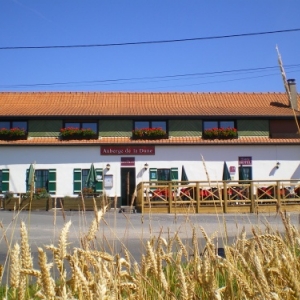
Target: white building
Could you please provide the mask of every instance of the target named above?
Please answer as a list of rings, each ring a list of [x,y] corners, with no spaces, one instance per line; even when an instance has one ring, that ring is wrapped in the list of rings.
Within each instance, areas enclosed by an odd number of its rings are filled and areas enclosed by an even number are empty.
[[[4,192],[25,193],[28,188],[28,169],[32,163],[35,170],[35,188],[44,187],[56,197],[76,196],[86,184],[87,175],[93,163],[96,177],[92,187],[97,192],[104,190],[111,197],[117,196],[120,204],[126,205],[137,184],[142,181],[157,180],[180,180],[183,165],[189,181],[206,180],[222,180],[223,164],[227,163],[233,180],[239,180],[239,170],[242,164],[249,180],[287,180],[300,178],[300,137],[296,121],[300,116],[299,110],[300,98],[296,91],[295,81],[289,81],[293,99],[290,104],[285,93],[49,93],[0,93],[0,191]],[[60,129],[72,126],[84,129],[91,128],[95,134],[91,139],[62,139]],[[132,129],[145,128],[162,128],[167,134],[157,139],[148,138],[138,139],[133,137]],[[238,137],[209,139],[205,130],[215,127],[220,128],[236,128]],[[26,136],[12,137],[13,133],[3,130],[21,127],[26,131]]]

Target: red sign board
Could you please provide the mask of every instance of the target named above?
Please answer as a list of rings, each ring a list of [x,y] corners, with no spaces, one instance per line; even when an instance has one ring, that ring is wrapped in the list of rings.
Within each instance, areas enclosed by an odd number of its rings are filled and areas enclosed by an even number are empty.
[[[229,170],[231,174],[232,173],[235,173],[236,171],[236,170],[235,166],[230,166]]]
[[[135,166],[135,157],[121,157],[121,166]]]
[[[102,155],[150,155],[155,155],[155,146],[101,146],[100,153]]]
[[[239,165],[252,165],[252,157],[239,157]]]

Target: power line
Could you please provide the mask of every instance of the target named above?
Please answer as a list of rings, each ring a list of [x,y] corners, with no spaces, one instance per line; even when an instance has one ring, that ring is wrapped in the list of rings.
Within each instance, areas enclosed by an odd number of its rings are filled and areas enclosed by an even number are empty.
[[[42,46],[18,46],[0,47],[0,50],[20,50],[41,49],[47,49],[70,48],[81,48],[104,47],[108,47],[136,45],[157,44],[170,43],[195,41],[208,40],[218,39],[231,38],[241,37],[254,36],[272,34],[282,33],[295,32],[300,31],[300,28],[296,28],[294,29],[290,29],[271,31],[258,32],[227,35],[217,36],[199,37],[193,38],[177,39],[163,40],[151,41],[129,42],[120,43],[98,44],[88,44],[68,45],[64,45]]]
[[[54,86],[59,85],[80,84],[118,84],[126,82],[135,80],[139,81],[144,80],[153,80],[158,79],[158,81],[165,81],[165,79],[176,80],[188,77],[204,76],[209,77],[232,75],[235,73],[242,73],[244,74],[258,72],[262,72],[268,70],[273,70],[278,68],[278,66],[269,66],[265,67],[251,68],[238,69],[226,70],[209,72],[191,73],[160,76],[133,77],[131,78],[107,79],[102,80],[80,81],[57,82],[47,83],[22,84],[10,85],[0,85],[0,88],[12,88],[31,87]],[[300,66],[300,64],[290,64],[286,65],[286,69],[296,68]]]

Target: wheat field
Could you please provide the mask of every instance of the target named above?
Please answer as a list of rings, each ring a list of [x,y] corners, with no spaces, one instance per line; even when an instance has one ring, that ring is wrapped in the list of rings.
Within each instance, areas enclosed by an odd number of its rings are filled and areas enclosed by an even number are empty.
[[[95,214],[86,231],[80,238],[80,247],[69,246],[68,237],[71,221],[65,223],[56,245],[51,244],[38,247],[38,262],[34,267],[32,251],[26,224],[21,221],[20,230],[20,239],[13,244],[7,254],[8,258],[7,264],[0,266],[1,278],[5,267],[7,270],[7,284],[1,285],[0,296],[4,299],[129,299],[192,299],[300,299],[299,269],[300,235],[296,226],[292,224],[288,215],[279,211],[285,230],[283,234],[266,225],[263,230],[253,225],[251,235],[247,236],[245,230],[241,230],[233,244],[224,246],[225,256],[219,256],[214,240],[218,234],[207,235],[203,228],[192,228],[191,244],[185,244],[177,233],[166,238],[159,234],[147,241],[139,263],[133,259],[127,247],[122,248],[124,255],[114,254],[97,249],[97,236],[100,226],[100,222],[105,213],[105,209],[99,210],[95,209]],[[205,240],[205,249],[199,247],[198,240],[200,234]]]

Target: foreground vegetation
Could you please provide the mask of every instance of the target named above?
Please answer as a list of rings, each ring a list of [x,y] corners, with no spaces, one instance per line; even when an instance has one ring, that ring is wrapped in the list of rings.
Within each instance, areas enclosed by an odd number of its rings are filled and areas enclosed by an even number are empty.
[[[300,266],[299,262],[300,236],[298,229],[290,222],[289,217],[281,213],[282,220],[285,228],[284,235],[277,232],[267,225],[263,232],[259,228],[253,227],[251,237],[247,238],[244,229],[238,236],[235,243],[224,247],[225,257],[219,257],[214,241],[215,235],[209,237],[202,228],[193,228],[191,245],[185,245],[177,233],[166,240],[160,235],[148,241],[145,246],[146,250],[139,264],[133,261],[128,251],[124,246],[123,257],[97,250],[96,238],[101,219],[105,211],[95,211],[95,217],[85,235],[81,237],[81,247],[69,247],[67,238],[71,222],[66,222],[60,234],[58,245],[49,244],[38,248],[38,266],[34,268],[26,225],[22,221],[20,230],[21,234],[20,242],[14,244],[9,252],[9,262],[7,266],[9,273],[9,286],[1,286],[0,293],[0,299],[128,299],[243,299],[300,299]],[[199,233],[204,236],[206,243],[205,250],[200,253],[198,242]],[[0,266],[1,273],[5,266]]]

